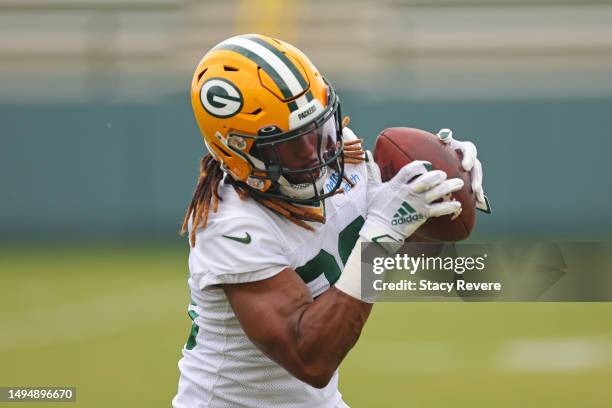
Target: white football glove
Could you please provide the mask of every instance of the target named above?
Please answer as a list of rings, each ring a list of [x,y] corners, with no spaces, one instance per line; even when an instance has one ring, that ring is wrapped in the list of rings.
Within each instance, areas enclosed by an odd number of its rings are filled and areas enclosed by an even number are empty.
[[[430,170],[431,163],[424,161],[414,161],[401,168],[393,178],[387,182],[382,182],[378,165],[374,162],[371,152],[368,151],[367,172],[368,170],[367,201],[368,208],[366,220],[360,232],[361,237],[368,241],[381,242],[403,241],[411,235],[429,218],[457,213],[461,208],[461,203],[457,201],[444,201],[437,203],[433,202],[444,197],[448,194],[461,189],[464,184],[462,180],[457,178],[447,180],[447,174],[440,170]]]
[[[454,139],[452,130],[444,128],[440,130],[437,134],[441,141],[449,145],[454,150],[459,150],[463,153],[462,166],[466,171],[470,172],[471,182],[472,189],[476,196],[476,208],[487,213],[491,213],[491,210],[488,199],[484,194],[482,184],[483,176],[481,163],[477,157],[477,150],[474,144],[468,141],[459,141]]]

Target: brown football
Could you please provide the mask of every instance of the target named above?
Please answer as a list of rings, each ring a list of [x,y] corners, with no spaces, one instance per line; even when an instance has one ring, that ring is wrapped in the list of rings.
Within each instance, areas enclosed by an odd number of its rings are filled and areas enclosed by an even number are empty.
[[[431,162],[433,169],[443,170],[449,178],[461,178],[464,182],[464,187],[459,191],[452,193],[452,198],[461,202],[463,211],[453,220],[450,215],[430,218],[416,231],[415,235],[426,240],[444,241],[448,242],[464,240],[469,236],[475,224],[476,214],[476,198],[471,188],[470,175],[461,167],[461,152],[452,150],[447,144],[440,141],[437,136],[425,131],[412,128],[397,127],[383,130],[377,138],[374,153],[375,162],[379,165],[383,181],[389,180],[398,172],[400,168],[414,160],[425,160]]]

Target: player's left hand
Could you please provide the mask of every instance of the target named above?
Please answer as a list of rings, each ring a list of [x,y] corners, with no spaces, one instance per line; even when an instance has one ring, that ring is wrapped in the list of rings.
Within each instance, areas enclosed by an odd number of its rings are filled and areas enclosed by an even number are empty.
[[[486,213],[491,213],[491,210],[488,199],[484,193],[482,184],[483,176],[481,163],[477,157],[477,150],[474,144],[468,141],[459,141],[454,139],[452,130],[448,129],[441,129],[437,134],[441,141],[449,145],[454,150],[460,150],[462,153],[462,166],[464,170],[470,172],[472,189],[476,196],[476,208]]]

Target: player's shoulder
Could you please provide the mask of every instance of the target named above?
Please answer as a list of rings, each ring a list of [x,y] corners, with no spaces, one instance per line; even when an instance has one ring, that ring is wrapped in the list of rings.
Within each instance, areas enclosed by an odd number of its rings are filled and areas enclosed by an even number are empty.
[[[199,227],[195,234],[198,239],[201,236],[207,239],[217,236],[227,235],[237,230],[241,230],[245,229],[266,231],[273,235],[277,230],[275,223],[275,219],[258,203],[250,197],[241,198],[232,186],[222,182],[219,186],[218,192],[221,199],[218,204],[216,211],[214,212],[211,204],[205,228]]]
[[[274,220],[256,201],[249,197],[240,198],[231,185],[221,184],[219,188],[220,201],[216,212],[210,210],[206,226],[197,229],[195,246],[190,249],[189,265],[191,274],[197,281],[200,288],[225,283],[241,283],[264,279],[274,275],[288,265],[282,236]]]

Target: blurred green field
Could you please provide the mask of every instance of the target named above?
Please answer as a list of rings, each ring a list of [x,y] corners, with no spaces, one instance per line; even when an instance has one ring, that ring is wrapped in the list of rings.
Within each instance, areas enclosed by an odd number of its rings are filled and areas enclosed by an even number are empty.
[[[168,407],[176,389],[178,375],[177,362],[191,326],[187,314],[187,247],[167,245],[88,244],[69,246],[0,248],[0,386],[68,385],[77,387],[77,402],[51,406],[86,407],[132,406]],[[341,369],[341,391],[351,407],[467,407],[607,407],[612,402],[612,303],[390,303],[376,306],[357,346],[349,355]],[[14,406],[25,407],[42,405],[21,403]]]

